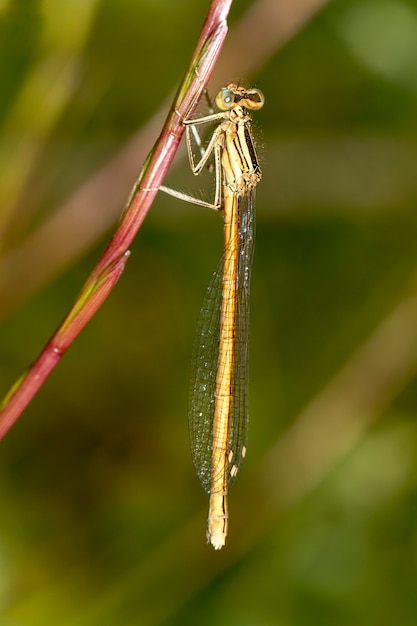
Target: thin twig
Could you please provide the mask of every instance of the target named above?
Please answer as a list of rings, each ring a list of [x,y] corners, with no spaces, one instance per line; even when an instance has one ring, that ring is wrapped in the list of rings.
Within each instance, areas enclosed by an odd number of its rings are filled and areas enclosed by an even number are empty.
[[[0,439],[5,435],[37,392],[50,373],[84,327],[108,296],[122,273],[130,253],[128,249],[140,227],[154,199],[177,149],[184,130],[182,120],[192,113],[212,73],[227,32],[226,20],[232,0],[212,0],[196,49],[159,138],[150,153],[135,184],[130,198],[117,229],[70,311],[32,366],[17,381],[4,399],[0,413]]]

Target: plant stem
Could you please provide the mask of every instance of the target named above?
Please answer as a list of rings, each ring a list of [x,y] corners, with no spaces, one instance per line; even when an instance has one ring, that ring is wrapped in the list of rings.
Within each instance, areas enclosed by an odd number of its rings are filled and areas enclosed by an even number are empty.
[[[34,363],[14,384],[0,406],[0,439],[6,434],[40,388],[50,373],[87,323],[93,316],[107,297],[117,282],[124,268],[130,253],[128,249],[148,212],[177,149],[184,130],[182,120],[189,117],[197,104],[214,68],[227,32],[227,18],[232,0],[212,0],[210,7],[192,59],[160,135],[149,155],[133,188],[130,198],[115,232],[103,254],[86,282],[73,306]]]

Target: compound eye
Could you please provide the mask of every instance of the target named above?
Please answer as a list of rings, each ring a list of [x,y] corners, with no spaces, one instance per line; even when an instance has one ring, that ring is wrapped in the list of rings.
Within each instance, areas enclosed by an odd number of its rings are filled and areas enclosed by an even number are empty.
[[[220,91],[216,97],[216,104],[219,109],[224,111],[230,109],[235,103],[235,93],[231,89],[225,88]]]
[[[260,90],[256,89],[251,89],[248,93],[246,99],[247,106],[253,110],[257,110],[263,106],[265,99],[263,94]]]

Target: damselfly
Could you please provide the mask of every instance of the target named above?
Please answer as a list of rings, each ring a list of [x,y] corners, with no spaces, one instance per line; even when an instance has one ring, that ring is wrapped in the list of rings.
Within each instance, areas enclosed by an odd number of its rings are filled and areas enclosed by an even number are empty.
[[[255,226],[255,188],[261,178],[261,174],[252,134],[249,110],[257,110],[264,105],[264,95],[257,89],[248,90],[235,84],[230,84],[216,96],[215,103],[219,111],[197,119],[184,120],[190,165],[194,174],[198,176],[213,155],[216,184],[214,203],[205,202],[161,186],[163,191],[182,199],[204,206],[224,211],[224,255],[208,287],[199,318],[196,341],[194,346],[189,409],[190,430],[193,459],[197,474],[203,486],[210,495],[207,532],[207,540],[218,550],[225,544],[228,522],[228,508],[227,504],[228,486],[235,477],[246,452],[248,419],[247,389],[248,383],[249,297]],[[198,130],[203,124],[219,122],[204,150]],[[192,147],[192,141],[197,142],[202,157],[196,162]]]

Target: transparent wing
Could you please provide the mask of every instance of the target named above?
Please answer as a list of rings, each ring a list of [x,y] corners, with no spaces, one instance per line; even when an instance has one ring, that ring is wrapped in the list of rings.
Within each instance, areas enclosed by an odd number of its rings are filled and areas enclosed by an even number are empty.
[[[230,449],[228,458],[229,464],[229,482],[236,476],[246,452],[248,433],[249,411],[248,406],[249,358],[249,325],[250,303],[250,283],[253,258],[255,234],[255,221],[254,217],[255,203],[255,188],[249,195],[239,198],[240,226],[240,235],[237,274],[236,344],[234,371],[234,390],[232,408],[232,414],[230,438]]]
[[[219,340],[221,307],[223,258],[220,262],[209,283],[200,313],[193,352],[189,402],[189,421],[192,456],[196,472],[204,489],[210,493],[212,481],[212,447],[216,381],[219,351]],[[249,195],[237,198],[240,221],[239,245],[236,281],[237,281],[236,332],[231,412],[229,417],[230,433],[227,452],[229,482],[235,477],[246,451],[248,424],[248,403],[247,399],[248,383],[249,298],[250,292],[250,281],[254,242],[254,189]]]
[[[201,483],[206,491],[210,491],[211,477],[212,432],[215,404],[215,395],[217,367],[219,348],[220,313],[221,299],[223,258],[213,275],[208,287],[203,301],[197,326],[192,358],[188,409],[191,447],[194,466]]]

